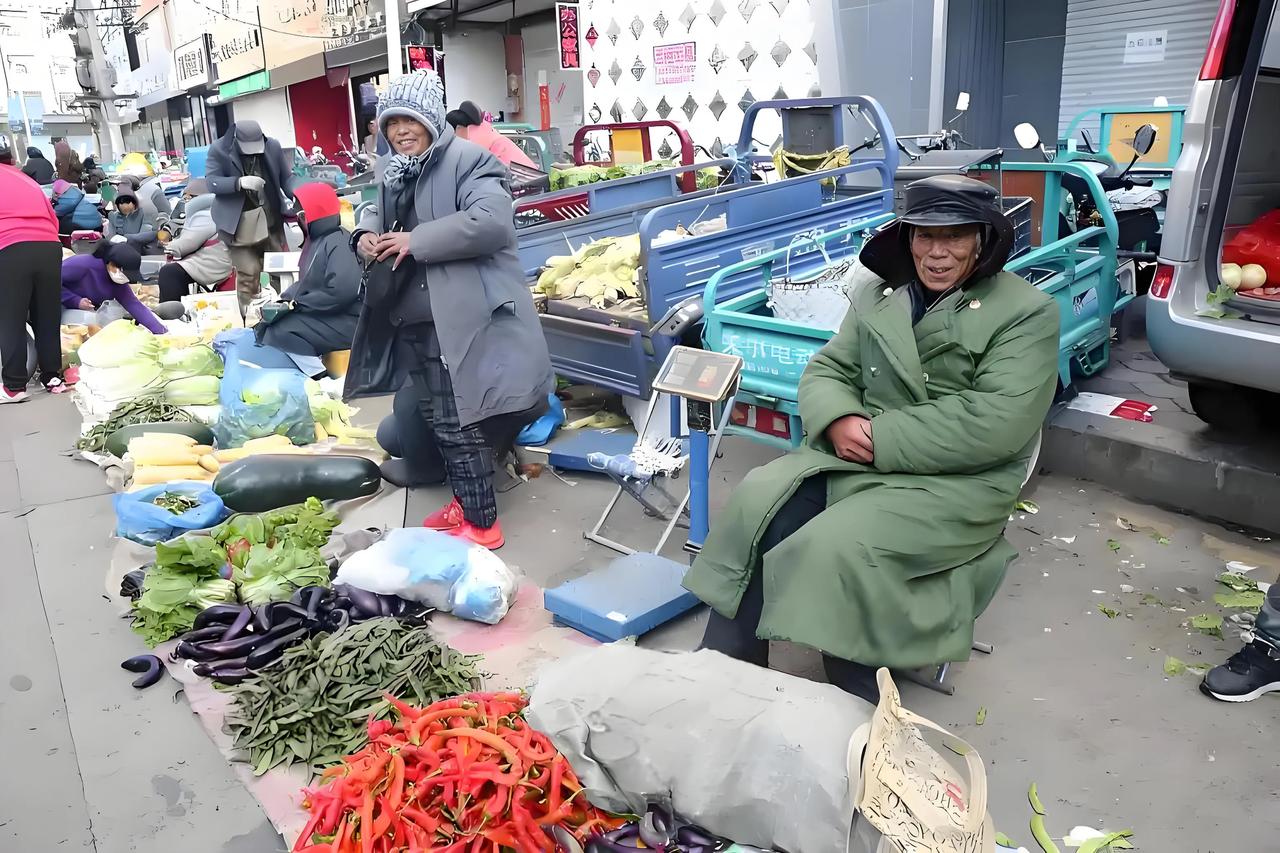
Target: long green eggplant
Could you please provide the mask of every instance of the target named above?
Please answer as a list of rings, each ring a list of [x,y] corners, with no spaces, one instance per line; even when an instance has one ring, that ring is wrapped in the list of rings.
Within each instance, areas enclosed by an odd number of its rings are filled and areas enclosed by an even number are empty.
[[[213,489],[223,500],[227,507],[237,512],[262,512],[303,502],[310,497],[326,500],[350,499],[371,495],[378,491],[381,480],[379,465],[364,457],[349,455],[264,454],[244,458],[223,467],[214,481]]]

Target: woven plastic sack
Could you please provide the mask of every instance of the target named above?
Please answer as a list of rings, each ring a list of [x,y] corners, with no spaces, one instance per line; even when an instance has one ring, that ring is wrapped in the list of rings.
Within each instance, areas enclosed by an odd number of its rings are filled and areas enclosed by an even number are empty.
[[[744,845],[810,853],[844,853],[854,815],[854,794],[859,780],[849,778],[848,749],[853,733],[870,722],[873,706],[834,687],[741,662],[715,652],[669,653],[612,644],[544,665],[540,672],[526,714],[530,726],[545,733],[576,771],[592,804],[617,813],[643,813],[647,802],[667,799],[680,818]]]
[[[823,246],[811,240],[800,241],[794,240],[788,250],[785,275],[771,281],[768,286],[768,305],[775,317],[812,328],[838,331],[851,304],[843,280],[855,261],[849,260],[834,265]],[[812,242],[825,260],[824,268],[815,273],[803,276],[791,274],[791,251],[801,242]]]

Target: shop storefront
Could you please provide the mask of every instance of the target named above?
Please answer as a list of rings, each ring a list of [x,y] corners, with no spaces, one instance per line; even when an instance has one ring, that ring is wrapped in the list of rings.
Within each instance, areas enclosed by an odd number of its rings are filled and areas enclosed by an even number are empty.
[[[324,61],[330,79],[343,87],[346,109],[350,115],[357,145],[363,144],[369,120],[374,117],[378,94],[388,81],[385,35],[385,6],[383,0],[331,0],[328,13],[321,18],[327,37],[324,43]]]

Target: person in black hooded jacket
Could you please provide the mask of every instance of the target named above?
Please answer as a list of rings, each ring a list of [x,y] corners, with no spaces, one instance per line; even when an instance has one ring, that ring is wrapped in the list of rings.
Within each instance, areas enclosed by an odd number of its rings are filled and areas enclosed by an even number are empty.
[[[300,258],[298,281],[281,295],[282,305],[266,306],[262,322],[255,327],[258,342],[299,355],[315,356],[350,349],[361,310],[360,291],[361,269],[340,222],[340,204],[332,185],[312,182],[296,188],[296,198],[302,210],[298,220],[307,235]]]
[[[39,184],[44,185],[52,184],[55,178],[55,171],[53,163],[46,158],[38,147],[32,146],[27,148],[27,161],[22,168],[23,173],[29,176]]]

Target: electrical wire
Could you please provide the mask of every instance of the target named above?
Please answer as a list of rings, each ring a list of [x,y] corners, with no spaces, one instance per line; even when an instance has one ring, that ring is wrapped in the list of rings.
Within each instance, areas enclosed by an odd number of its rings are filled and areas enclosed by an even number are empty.
[[[332,40],[345,37],[339,34],[315,35],[293,32],[274,28],[261,24],[260,20],[256,22],[245,21],[223,12],[219,9],[197,0],[196,4],[222,18],[249,27],[257,28],[262,31],[303,39],[324,40]],[[351,35],[360,35],[354,33]]]

